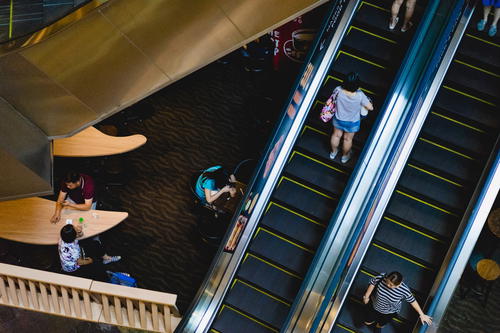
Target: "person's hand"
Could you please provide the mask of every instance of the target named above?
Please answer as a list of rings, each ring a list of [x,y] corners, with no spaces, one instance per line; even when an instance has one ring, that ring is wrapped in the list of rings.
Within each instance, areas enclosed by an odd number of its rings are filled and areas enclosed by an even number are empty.
[[[51,217],[50,222],[53,223],[54,223],[54,224],[59,222],[61,217],[60,215],[55,214]]]
[[[363,296],[363,302],[364,304],[368,304],[370,299],[369,297],[365,296]]]
[[[422,324],[432,325],[432,318],[429,316],[425,314],[421,314],[419,317]]]
[[[77,236],[78,238],[83,236],[83,232],[82,225],[75,225],[74,228],[77,234]]]
[[[63,201],[61,204],[63,205],[61,206],[67,207],[71,207],[72,204],[67,200]]]
[[[229,192],[230,192],[231,188],[229,185],[227,185],[223,187],[221,191],[224,193]]]

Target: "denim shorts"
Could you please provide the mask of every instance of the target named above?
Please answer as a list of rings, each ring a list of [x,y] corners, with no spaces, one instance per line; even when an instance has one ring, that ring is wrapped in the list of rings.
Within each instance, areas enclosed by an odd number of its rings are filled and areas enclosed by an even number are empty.
[[[335,128],[349,133],[355,133],[359,131],[360,127],[360,121],[351,122],[349,121],[345,121],[339,120],[334,116],[332,119],[332,123]]]

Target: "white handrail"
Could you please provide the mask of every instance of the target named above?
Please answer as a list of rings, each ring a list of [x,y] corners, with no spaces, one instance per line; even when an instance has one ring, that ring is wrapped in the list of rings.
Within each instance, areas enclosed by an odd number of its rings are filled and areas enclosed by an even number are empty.
[[[0,304],[40,312],[83,320],[149,330],[159,332],[172,333],[180,320],[180,315],[175,303],[178,295],[137,288],[133,288],[105,283],[82,278],[0,263]]]

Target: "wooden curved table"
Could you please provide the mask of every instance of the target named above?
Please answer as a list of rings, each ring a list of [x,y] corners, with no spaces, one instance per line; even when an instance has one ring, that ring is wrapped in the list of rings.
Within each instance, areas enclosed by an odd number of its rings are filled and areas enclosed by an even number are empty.
[[[61,221],[55,224],[51,223],[50,219],[54,212],[56,202],[49,200],[35,197],[24,199],[0,202],[0,237],[11,240],[30,244],[53,245],[58,243],[61,228],[65,225],[67,219],[72,219],[72,223],[75,225],[79,224],[79,218],[83,217],[83,229],[84,235],[81,239],[92,237],[106,231],[122,222],[128,216],[127,212],[102,211],[100,210],[80,211],[72,209],[63,209],[61,215]]]
[[[126,153],[135,149],[145,144],[147,140],[145,136],[138,134],[122,137],[116,137],[105,134],[91,126],[71,137],[54,140],[54,156],[71,157],[90,157],[103,156]]]
[[[496,237],[500,238],[500,208],[497,208],[491,212],[487,220],[488,226],[490,230]]]

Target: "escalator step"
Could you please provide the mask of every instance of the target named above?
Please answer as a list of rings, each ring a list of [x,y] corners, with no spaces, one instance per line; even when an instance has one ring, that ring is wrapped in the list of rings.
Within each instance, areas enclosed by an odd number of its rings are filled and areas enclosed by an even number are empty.
[[[479,91],[493,97],[497,97],[500,92],[497,82],[498,78],[498,73],[486,73],[484,69],[479,69],[471,67],[472,66],[477,67],[477,64],[471,64],[455,59],[449,67],[445,80],[457,83],[462,86],[470,87],[474,90]]]
[[[428,203],[424,203],[421,199],[401,191],[396,191],[393,195],[386,210],[386,214],[391,215],[396,219],[401,219],[422,227],[436,234],[448,239],[453,237],[459,222],[458,216],[451,212],[446,211],[441,208]]]
[[[447,180],[438,178],[442,176],[435,174],[431,174],[424,169],[412,164],[408,164],[405,168],[399,180],[398,185],[415,193],[419,193],[433,201],[442,203],[443,206],[450,207],[458,211],[464,210],[469,198],[468,189],[461,184],[451,180]]]
[[[487,155],[490,151],[491,141],[486,135],[462,125],[446,119],[432,112],[431,112],[427,118],[426,122],[424,123],[421,135],[426,136],[431,136],[445,143],[449,143],[452,146],[458,147],[464,151],[483,155]]]
[[[239,313],[239,311],[235,309],[232,309],[224,305],[223,308],[218,315],[212,327],[216,330],[221,333],[277,333],[277,330],[269,326],[264,325],[255,320],[250,317],[246,317],[243,313]]]
[[[275,203],[272,204],[261,221],[261,224],[284,235],[291,240],[295,240],[303,244],[309,248],[313,249],[317,248],[325,230],[325,226],[318,223],[318,222],[294,212],[287,208]]]
[[[331,149],[329,142],[330,138],[330,134],[320,133],[313,129],[308,127],[306,127],[302,135],[299,139],[296,146],[313,154],[322,158],[326,161],[329,161],[329,154]],[[357,161],[359,154],[359,150],[353,148],[353,156],[349,162],[342,166],[346,167],[354,166]],[[333,163],[338,165],[342,165],[339,159],[338,155]]]
[[[459,152],[454,152],[439,144],[428,140],[424,138],[419,138],[414,146],[412,154],[410,157],[410,163],[414,161],[421,165],[438,170],[442,173],[451,175],[464,180],[470,183],[475,183],[480,173],[480,168],[478,164],[475,160],[466,157]]]
[[[299,289],[302,282],[302,279],[295,275],[287,272],[270,263],[257,258],[249,254],[240,267],[237,276],[242,279],[249,281],[278,296],[292,303],[295,297],[295,296]]]
[[[226,297],[225,302],[233,307],[238,309],[274,327],[280,328],[283,324],[290,309],[290,305],[270,295],[267,295],[256,288],[244,282],[237,280],[234,284]]]
[[[335,168],[323,162],[299,152],[294,152],[285,170],[285,172],[294,176],[297,178],[303,179],[307,182],[315,185],[338,196],[341,195],[346,185],[349,174],[338,168]]]
[[[443,259],[447,249],[447,244],[430,235],[422,234],[422,232],[416,229],[412,230],[410,226],[406,226],[399,221],[386,217],[385,216],[380,223],[374,238],[377,241],[388,245],[434,266],[438,268]]]
[[[304,276],[313,257],[313,252],[269,232],[264,229],[260,229],[251,243],[250,248],[250,252],[254,253],[258,256],[271,261],[280,265],[286,269],[299,275]]]
[[[390,63],[392,61],[397,60],[399,53],[399,48],[397,42],[388,38],[378,35],[359,27],[353,25],[349,28],[347,36],[343,40],[343,45],[347,46],[347,47],[361,51],[366,54],[370,54],[373,56],[382,60],[386,63]]]
[[[497,111],[491,101],[486,101],[473,96],[467,96],[466,93],[451,87],[442,87],[439,91],[435,99],[434,104],[441,109],[445,110],[451,114],[455,114],[465,118],[470,119],[475,122],[481,124],[485,127],[498,128],[500,127],[500,118]]]
[[[325,194],[314,189],[307,185],[301,184],[287,177],[283,177],[273,195],[273,198],[299,210],[317,218],[322,222],[328,221],[337,205],[337,199],[332,196],[332,194]]]
[[[399,271],[403,276],[405,283],[411,288],[423,294],[427,293],[430,289],[433,283],[435,272],[407,259],[403,258],[400,254],[392,253],[388,249],[384,249],[379,245],[371,244],[366,254],[362,265],[371,271],[385,273],[389,273],[393,271]]]
[[[370,90],[387,91],[392,81],[393,73],[387,68],[383,67],[379,64],[371,63],[371,60],[361,58],[357,55],[348,53],[341,50],[333,66],[333,71],[339,73],[344,77],[351,72],[357,72],[360,74],[360,78],[362,82],[362,86],[368,86]]]
[[[500,47],[494,45],[489,41],[470,33],[466,33],[462,38],[459,48],[457,52],[460,54],[464,54],[468,57],[473,58],[500,68]]]
[[[388,27],[390,11],[391,2],[381,1],[363,1],[360,6],[354,19],[356,22],[360,22],[364,25],[372,27],[380,31],[383,31],[387,36],[391,36],[393,38],[397,38],[402,35],[399,29],[389,30]]]

